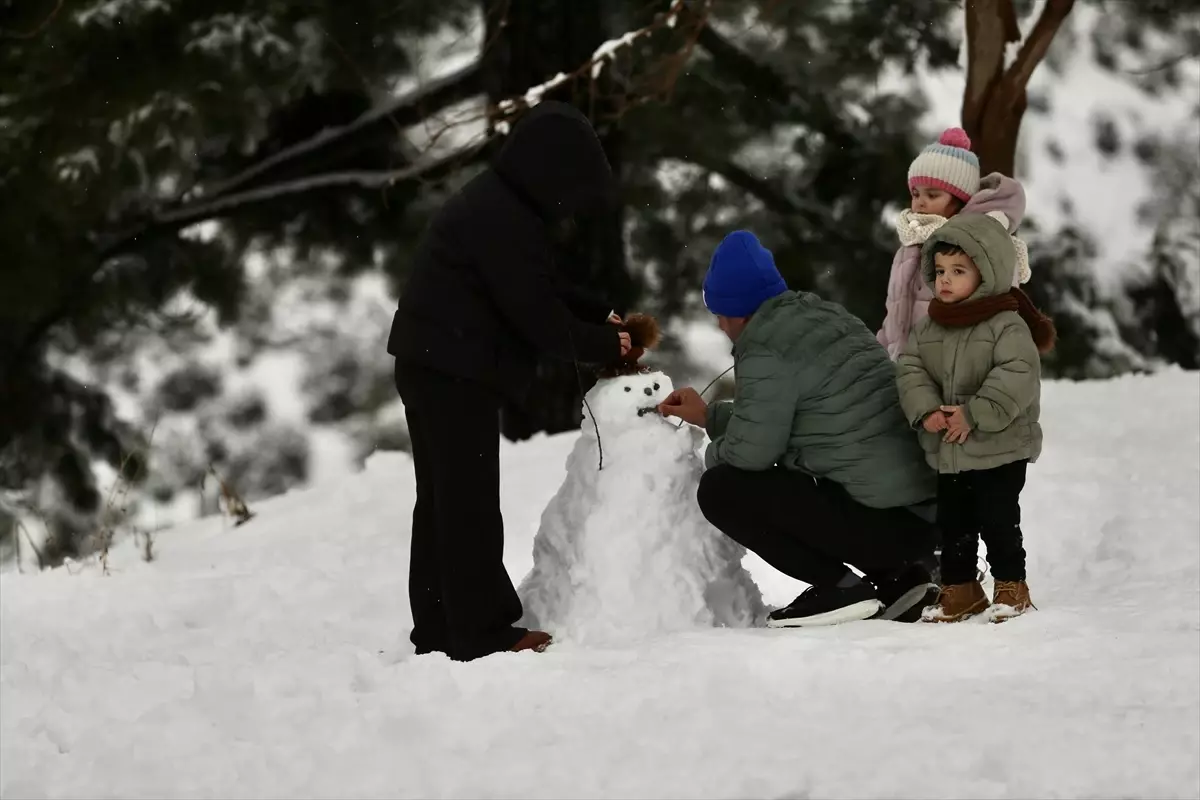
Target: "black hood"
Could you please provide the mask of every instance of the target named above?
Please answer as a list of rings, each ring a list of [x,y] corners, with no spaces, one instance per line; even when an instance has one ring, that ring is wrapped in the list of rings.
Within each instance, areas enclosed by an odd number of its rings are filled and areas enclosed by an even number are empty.
[[[595,210],[610,200],[615,193],[615,181],[600,142],[587,117],[570,105],[555,101],[546,101],[534,107],[517,124],[494,162],[494,170],[547,222],[558,222],[578,214]]]

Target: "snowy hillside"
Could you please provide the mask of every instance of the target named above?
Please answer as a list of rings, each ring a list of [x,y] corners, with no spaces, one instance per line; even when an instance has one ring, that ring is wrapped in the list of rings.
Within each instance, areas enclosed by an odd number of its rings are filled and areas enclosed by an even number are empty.
[[[37,575],[0,575],[0,795],[7,797],[804,797],[1198,797],[1200,788],[1200,415],[1198,375],[1174,372],[1091,384],[1048,383],[1044,392],[1045,456],[1032,470],[1024,501],[1031,584],[1040,611],[1005,625],[921,626],[867,621],[821,631],[697,630],[631,646],[560,645],[543,654],[502,655],[467,664],[410,655],[405,569],[413,475],[403,454],[372,459],[364,473],[260,503],[256,519],[237,529],[212,518],[165,532],[156,539],[157,560],[145,564],[132,541],[113,552],[111,576],[83,564]],[[531,566],[531,541],[542,509],[559,485],[573,435],[503,449],[508,568],[517,581]],[[783,603],[801,588],[753,559],[746,559],[768,602]]]

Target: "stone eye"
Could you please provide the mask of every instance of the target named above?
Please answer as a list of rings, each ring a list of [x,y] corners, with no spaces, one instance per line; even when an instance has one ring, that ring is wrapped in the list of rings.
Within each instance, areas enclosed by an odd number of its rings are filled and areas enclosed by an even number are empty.
[[[660,385],[658,383],[654,383],[653,386],[654,390],[657,391],[660,389]]]
[[[627,392],[631,392],[632,388],[629,386],[627,386],[623,389]]]

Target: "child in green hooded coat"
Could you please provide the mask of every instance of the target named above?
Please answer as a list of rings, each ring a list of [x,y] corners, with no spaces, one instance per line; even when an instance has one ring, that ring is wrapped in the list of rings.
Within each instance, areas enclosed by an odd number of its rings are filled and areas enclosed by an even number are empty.
[[[896,365],[901,406],[919,436],[929,464],[938,471],[938,521],[942,537],[942,586],[936,603],[925,610],[922,619],[932,622],[957,622],[987,611],[991,621],[1004,621],[1033,607],[1027,583],[1019,498],[1025,483],[1027,465],[1036,461],[1041,451],[1040,400],[1040,355],[1054,346],[1055,326],[1012,281],[1018,255],[1004,225],[989,215],[960,214],[933,232],[922,248],[922,276],[934,295],[927,317],[916,324]],[[995,583],[995,595],[991,602],[975,574],[979,537],[984,538]]]

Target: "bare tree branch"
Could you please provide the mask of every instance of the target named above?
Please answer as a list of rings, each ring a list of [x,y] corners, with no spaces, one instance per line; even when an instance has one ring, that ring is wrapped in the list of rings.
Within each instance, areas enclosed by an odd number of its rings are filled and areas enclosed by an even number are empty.
[[[1003,75],[1007,43],[1020,41],[1021,37],[1012,0],[968,0],[965,9],[965,24],[969,53],[962,107],[964,126],[970,131],[976,127],[997,83]]]
[[[684,46],[679,51],[668,58],[665,66],[660,93],[669,100],[680,76],[689,63],[701,36],[709,27],[709,18],[714,0],[704,0],[703,9],[699,12],[693,11],[692,18],[691,31],[685,40]]]
[[[1012,173],[1015,166],[1016,145],[1022,118],[1027,106],[1027,87],[1032,75],[1049,50],[1054,37],[1074,5],[1075,0],[1047,0],[1029,34],[1021,44],[1014,60],[1006,66],[1008,44],[1022,41],[1012,0],[968,0],[966,8],[967,58],[967,78],[963,96],[961,123],[971,140],[984,172]]]
[[[1046,54],[1056,33],[1074,6],[1076,0],[1048,0],[1032,30],[1022,45],[1014,62],[1007,70],[1005,78],[1022,87],[1026,87],[1034,71]]]
[[[591,80],[595,80],[607,62],[620,50],[662,28],[673,28],[687,9],[687,0],[672,0],[667,11],[657,13],[651,23],[603,43],[594,50],[592,57],[570,73],[561,72],[540,84],[530,87],[521,97],[513,97],[500,101],[489,114],[489,118],[498,119],[497,130],[502,133],[507,133],[510,121],[506,118],[538,104],[547,93],[561,85],[590,73]]]
[[[35,37],[52,22],[61,10],[63,5],[63,0],[56,0],[55,6],[45,18],[32,29],[28,31],[11,31],[0,29],[0,37],[6,38],[27,40]]]

